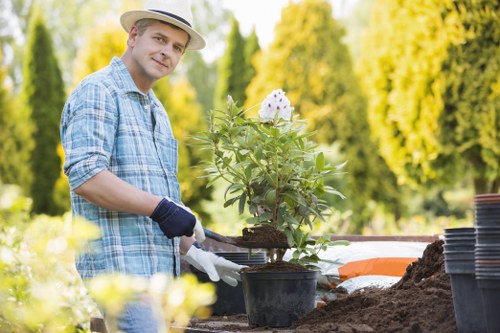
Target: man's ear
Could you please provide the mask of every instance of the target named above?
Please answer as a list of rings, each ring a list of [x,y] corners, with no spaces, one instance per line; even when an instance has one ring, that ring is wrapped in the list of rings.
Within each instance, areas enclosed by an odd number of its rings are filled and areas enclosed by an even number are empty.
[[[129,32],[128,38],[127,41],[127,45],[133,47],[135,44],[138,36],[139,36],[137,27],[135,25],[133,26],[132,26]]]

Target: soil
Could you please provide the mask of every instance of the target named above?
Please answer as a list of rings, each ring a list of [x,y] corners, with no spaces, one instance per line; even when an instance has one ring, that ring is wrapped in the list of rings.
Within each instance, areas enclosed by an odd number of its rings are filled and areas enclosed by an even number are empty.
[[[236,244],[242,247],[255,248],[289,248],[289,247],[286,235],[282,232],[269,225],[264,224],[256,226],[249,228],[244,228],[242,231],[242,236],[235,237]]]
[[[296,324],[295,333],[312,332],[320,333],[327,332],[388,332],[421,333],[432,332],[449,333],[456,332],[456,325],[451,290],[450,280],[444,269],[443,240],[438,240],[428,245],[420,259],[408,266],[406,272],[400,281],[391,287],[384,289],[371,289],[358,292],[337,299],[328,303],[323,307],[315,310],[301,318]]]
[[[301,318],[286,332],[305,333],[319,333],[342,332],[346,333],[379,332],[389,333],[393,332],[404,333],[449,333],[456,332],[456,325],[451,290],[450,280],[444,269],[443,240],[437,240],[427,246],[422,257],[409,266],[400,281],[391,287],[386,289],[370,288],[349,295],[336,290],[337,299],[328,302]],[[235,322],[245,322],[246,315],[223,317],[231,323],[228,327],[223,326],[219,329],[231,332],[256,332],[243,324],[234,326]],[[271,329],[265,332],[281,332],[277,329]]]
[[[295,272],[301,272],[309,270],[300,265],[291,263],[284,261],[278,261],[278,262],[254,265],[242,269],[241,271],[246,272],[263,272],[267,271],[280,272],[288,271]]]

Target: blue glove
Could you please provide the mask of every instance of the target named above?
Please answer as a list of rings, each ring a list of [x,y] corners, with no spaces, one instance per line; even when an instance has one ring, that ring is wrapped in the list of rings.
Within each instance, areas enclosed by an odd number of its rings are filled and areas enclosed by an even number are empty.
[[[196,224],[196,217],[188,210],[172,201],[163,198],[157,206],[151,215],[150,218],[159,224],[160,228],[165,235],[170,238],[181,236],[192,236],[194,231],[193,231]]]

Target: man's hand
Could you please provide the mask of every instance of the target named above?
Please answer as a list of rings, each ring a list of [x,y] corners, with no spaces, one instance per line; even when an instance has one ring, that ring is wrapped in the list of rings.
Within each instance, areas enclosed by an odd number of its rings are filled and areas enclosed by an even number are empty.
[[[160,228],[167,237],[170,238],[181,236],[187,236],[189,237],[193,235],[194,229],[197,223],[197,219],[191,211],[184,206],[179,205],[174,202],[167,199],[163,198],[157,206],[153,213],[151,214],[150,218],[159,224]]]
[[[240,280],[239,270],[248,266],[239,265],[228,260],[213,253],[205,251],[192,245],[184,257],[185,260],[199,270],[208,274],[210,279],[215,282],[221,279],[225,282],[233,287],[237,285]]]

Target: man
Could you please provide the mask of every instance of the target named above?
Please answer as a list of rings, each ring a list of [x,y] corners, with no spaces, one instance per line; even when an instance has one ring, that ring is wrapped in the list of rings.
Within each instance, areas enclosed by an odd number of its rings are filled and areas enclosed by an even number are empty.
[[[147,277],[160,272],[178,276],[180,272],[180,254],[193,265],[209,274],[213,281],[222,280],[236,286],[241,266],[198,248],[195,237],[201,242],[204,238],[203,229],[191,211],[181,203],[179,184],[177,178],[177,146],[166,111],[151,90],[155,82],[173,72],[185,51],[201,49],[206,45],[203,37],[193,29],[190,5],[186,0],[149,1],[144,10],[128,11],[121,16],[121,24],[128,33],[127,48],[121,58],[113,58],[109,66],[86,77],[71,94],[64,107],[61,122],[61,137],[65,153],[64,171],[70,181],[72,214],[83,216],[100,227],[101,237],[90,244],[92,250],[78,255],[76,267],[84,280],[101,274],[114,272]],[[126,332],[157,332],[156,324],[150,306],[144,301],[128,304],[120,319],[119,328]]]

